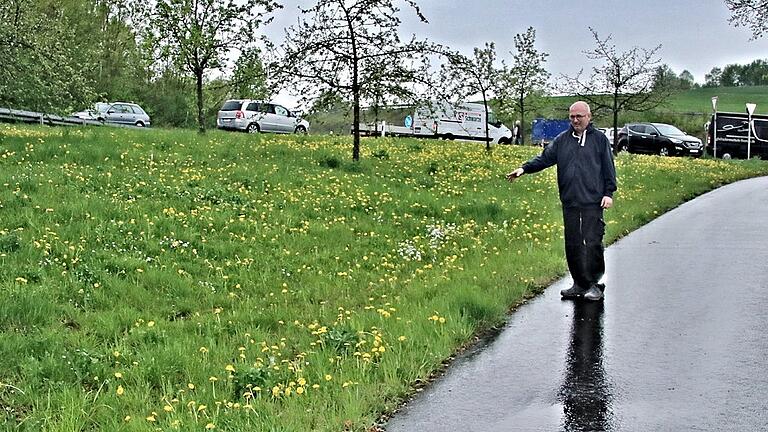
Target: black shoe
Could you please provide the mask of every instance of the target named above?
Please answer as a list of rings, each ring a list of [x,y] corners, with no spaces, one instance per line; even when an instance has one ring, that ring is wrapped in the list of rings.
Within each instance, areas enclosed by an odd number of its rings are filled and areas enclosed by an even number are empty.
[[[583,296],[585,300],[593,301],[597,301],[602,300],[604,296],[603,292],[597,284],[592,284],[590,289],[585,292]]]
[[[573,298],[578,298],[583,296],[588,290],[579,286],[575,282],[570,288],[564,289],[560,292],[562,298],[570,299]]]

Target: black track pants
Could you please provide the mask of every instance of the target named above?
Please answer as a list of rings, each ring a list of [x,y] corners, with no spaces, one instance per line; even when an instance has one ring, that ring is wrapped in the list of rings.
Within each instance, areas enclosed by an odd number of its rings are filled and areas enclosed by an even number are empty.
[[[603,208],[567,208],[563,208],[565,251],[569,270],[575,283],[581,287],[587,288],[592,284],[599,282],[605,271],[603,239],[605,231],[605,224],[603,220]]]

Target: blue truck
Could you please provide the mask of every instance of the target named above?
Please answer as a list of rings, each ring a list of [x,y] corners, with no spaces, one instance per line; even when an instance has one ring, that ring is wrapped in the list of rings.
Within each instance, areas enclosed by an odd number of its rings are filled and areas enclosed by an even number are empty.
[[[536,118],[532,123],[531,136],[533,144],[542,145],[549,143],[558,135],[569,128],[570,124],[568,119],[561,120],[559,119],[554,119]]]

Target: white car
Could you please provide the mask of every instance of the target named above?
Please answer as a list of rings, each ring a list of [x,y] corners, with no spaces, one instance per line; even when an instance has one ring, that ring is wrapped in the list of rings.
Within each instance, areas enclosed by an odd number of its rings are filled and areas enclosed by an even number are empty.
[[[614,130],[612,127],[606,128],[600,127],[602,128],[596,128],[605,134],[609,141],[612,146],[613,146],[614,140]]]
[[[227,100],[218,112],[217,117],[217,129],[236,130],[252,133],[266,132],[279,133],[291,133],[306,134],[309,130],[309,123],[284,107],[270,102],[246,99]]]

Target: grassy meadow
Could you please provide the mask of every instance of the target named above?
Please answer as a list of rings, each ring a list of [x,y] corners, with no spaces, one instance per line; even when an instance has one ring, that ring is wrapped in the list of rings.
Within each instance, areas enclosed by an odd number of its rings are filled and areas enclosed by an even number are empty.
[[[537,153],[537,148],[505,146],[486,153],[481,144],[403,139],[363,139],[361,163],[351,163],[351,138],[344,136],[260,136],[212,131],[203,136],[188,131],[54,128],[0,124],[0,381],[0,427],[20,431],[366,431],[480,331],[502,323],[509,309],[565,273],[561,217],[553,169],[508,184],[503,175]],[[619,179],[614,208],[606,212],[609,243],[684,201],[725,183],[768,173],[768,162],[621,155],[616,161]]]
[[[746,113],[746,103],[756,103],[755,114],[768,114],[768,86],[744,86],[742,87],[724,87],[691,89],[674,95],[663,109],[678,112],[699,112],[710,116],[712,112],[711,97],[718,96],[717,111]]]

